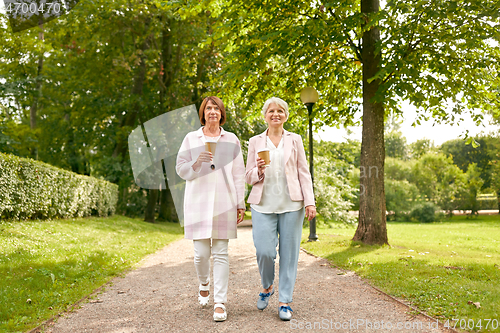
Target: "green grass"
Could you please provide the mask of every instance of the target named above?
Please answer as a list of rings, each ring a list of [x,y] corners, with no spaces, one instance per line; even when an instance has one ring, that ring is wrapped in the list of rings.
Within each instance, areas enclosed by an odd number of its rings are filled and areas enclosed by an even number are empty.
[[[490,331],[492,326],[485,330],[485,319],[495,319],[500,326],[500,215],[494,215],[468,219],[464,216],[457,216],[448,221],[432,223],[387,223],[388,235],[390,246],[370,246],[351,241],[355,231],[355,227],[338,226],[333,228],[318,228],[319,242],[307,243],[308,230],[304,230],[302,246],[311,253],[326,258],[332,263],[344,269],[350,270],[367,279],[374,285],[391,295],[407,300],[424,312],[440,320],[453,319],[473,319],[476,324],[482,319],[482,331]],[[472,302],[479,302],[481,307],[477,308]],[[456,327],[461,327],[459,322]]]
[[[179,224],[167,223],[150,224],[139,220],[116,215],[108,218],[95,218],[21,222],[0,222],[0,332],[23,332],[36,326],[56,314],[66,310],[69,305],[73,304],[116,276],[133,266],[145,256],[182,237],[183,231]]]

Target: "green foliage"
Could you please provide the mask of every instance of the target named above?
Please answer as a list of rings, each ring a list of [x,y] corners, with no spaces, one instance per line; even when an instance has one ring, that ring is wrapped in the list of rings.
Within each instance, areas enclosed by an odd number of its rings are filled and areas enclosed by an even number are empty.
[[[371,64],[363,62],[361,41],[367,20],[380,28],[382,38],[378,47],[382,62],[378,74],[368,80],[380,79],[381,84],[377,97],[390,112],[402,113],[398,105],[401,100],[407,100],[418,108],[419,116],[416,122],[429,117],[452,123],[456,122],[465,109],[498,110],[498,54],[496,46],[489,39],[496,39],[499,21],[496,2],[492,1],[481,2],[469,0],[459,6],[454,2],[439,2],[419,1],[410,3],[390,1],[381,6],[381,10],[368,18],[361,13],[359,2],[345,1],[322,3],[311,1],[283,0],[266,3],[256,0],[206,1],[200,2],[186,0],[181,2],[200,11],[208,9],[216,16],[220,15],[214,34],[210,41],[225,48],[227,65],[222,69],[227,90],[240,92],[237,99],[251,112],[255,112],[254,103],[275,94],[295,103],[291,103],[292,111],[303,109],[299,100],[299,92],[305,85],[314,85],[320,93],[320,99],[315,107],[315,126],[353,122],[353,115],[360,108],[362,68]],[[470,111],[478,124],[483,116],[481,112]],[[449,111],[449,103],[454,108]]]
[[[353,204],[352,210],[357,211],[359,210],[360,204],[360,195],[363,194],[361,189],[360,182],[360,169],[356,168],[352,169],[351,175],[349,178],[349,185],[356,190],[356,196],[350,200]]]
[[[471,164],[475,162],[477,170],[480,172],[481,179],[484,179],[484,188],[487,188],[491,186],[491,168],[490,164],[491,156],[491,152],[494,148],[490,138],[486,136],[479,136],[472,139],[479,145],[475,147],[471,144],[467,144],[463,139],[457,139],[446,141],[441,145],[440,150],[442,152],[447,156],[451,156],[455,165],[456,165],[464,172],[466,172]]]
[[[360,151],[360,141],[349,140],[343,143],[324,141],[314,142],[314,182],[316,202],[319,215],[318,222],[330,224],[333,221],[341,221],[344,223],[352,223],[356,220],[353,215],[348,213],[349,210],[357,210],[356,203],[359,208],[359,170],[355,167],[359,167]]]
[[[314,141],[314,153],[326,157],[333,163],[335,164],[335,168],[340,171],[341,170],[344,175],[347,175],[352,167],[359,168],[360,164],[360,160],[361,142],[349,139],[346,142]]]
[[[471,210],[471,215],[477,215],[477,211],[479,210],[479,205],[477,197],[482,186],[484,182],[480,177],[480,173],[475,162],[469,165],[466,174],[465,173],[466,179],[466,183],[467,193],[465,197],[465,206]]]
[[[385,184],[386,208],[389,213],[387,217],[388,220],[404,221],[408,221],[411,219],[409,214],[415,205],[421,201],[421,195],[411,176],[415,161],[406,161],[399,159],[388,157],[385,162]]]
[[[410,214],[411,218],[413,218],[420,222],[426,222],[424,223],[435,222],[436,220],[436,212],[440,209],[434,203],[430,202],[424,202],[414,207]]]
[[[435,148],[434,142],[429,139],[419,139],[409,145],[409,154],[411,159],[417,159],[427,153],[436,151],[436,146]]]
[[[415,216],[409,214],[414,208],[422,210],[422,207],[414,207],[419,204],[429,205],[433,204],[444,209],[450,216],[454,210],[470,210],[473,215],[480,209],[478,198],[483,181],[475,164],[471,164],[466,173],[462,172],[453,162],[451,158],[441,153],[427,153],[417,160],[407,161],[391,158],[386,158],[385,171],[385,177],[386,201],[387,209],[390,213],[388,219],[408,221],[412,218],[419,220],[420,213]]]
[[[386,208],[389,213],[387,216],[387,220],[404,221],[409,221],[410,217],[409,211],[410,213],[414,206],[419,203],[420,197],[418,189],[415,185],[405,180],[385,179],[385,186]]]
[[[221,94],[221,82],[211,80],[220,68],[222,57],[218,50],[209,43],[204,45],[214,20],[204,11],[182,14],[177,3],[163,4],[154,0],[132,3],[122,0],[111,2],[99,0],[90,2],[82,2],[63,18],[44,24],[44,41],[38,39],[39,28],[34,28],[14,34],[9,30],[5,16],[0,15],[0,52],[2,59],[0,70],[0,98],[3,104],[0,108],[0,151],[24,157],[33,157],[32,152],[37,148],[39,160],[67,170],[104,179],[120,185],[118,211],[133,215],[142,214],[145,200],[143,193],[135,188],[127,148],[127,137],[131,131],[142,123],[159,115],[182,106],[197,104],[207,94]],[[42,83],[35,129],[30,128],[30,111],[35,97],[37,81]],[[238,128],[238,122],[243,133],[249,127],[226,95],[225,102],[238,117],[228,127]],[[40,55],[44,61],[41,75],[36,71]]]
[[[81,218],[46,221],[42,223],[30,221],[0,222],[0,280],[0,332],[26,332],[52,317],[69,310],[70,306],[92,293],[99,287],[138,263],[143,257],[158,250],[167,244],[182,237],[183,231],[178,224],[166,223],[153,224],[116,215],[108,218]]]
[[[314,159],[314,186],[317,210],[321,218],[317,220],[327,223],[334,221],[350,224],[355,223],[355,218],[349,211],[353,205],[350,201],[355,195],[355,189],[350,186],[346,177],[342,171],[335,168],[335,163],[323,156],[315,156]]]
[[[400,131],[392,131],[385,134],[384,139],[385,145],[385,149],[386,157],[389,157],[403,159],[408,159],[408,148],[406,143],[406,139]]]
[[[466,179],[464,174],[457,166],[453,164],[453,160],[441,153],[436,154],[430,153],[422,156],[415,164],[412,170],[412,181],[417,187],[420,193],[426,200],[434,202],[438,206],[450,213],[454,210],[462,209],[462,199],[465,194],[466,188]]]
[[[0,153],[0,218],[5,219],[21,220],[28,219],[43,219],[77,217],[93,215],[105,216],[115,213],[118,195],[118,186],[109,182],[86,176],[80,175],[54,167],[44,163],[11,155]]]

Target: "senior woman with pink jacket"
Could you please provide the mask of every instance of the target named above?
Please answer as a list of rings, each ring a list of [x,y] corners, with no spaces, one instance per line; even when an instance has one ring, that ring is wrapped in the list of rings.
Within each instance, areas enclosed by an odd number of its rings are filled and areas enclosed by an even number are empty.
[[[177,157],[176,170],[178,175],[187,182],[184,199],[184,224],[185,238],[194,240],[194,260],[199,282],[198,302],[204,307],[209,303],[210,258],[213,255],[214,309],[213,317],[215,321],[223,321],[227,319],[226,308],[229,272],[228,251],[228,241],[237,237],[236,225],[243,220],[245,208],[244,198],[245,186],[244,181],[245,167],[238,138],[232,133],[226,131],[221,127],[226,119],[226,113],[222,100],[215,96],[211,96],[204,99],[200,107],[199,113],[200,121],[203,126],[198,130],[187,134],[183,141]],[[215,154],[204,150],[207,142],[215,143]]]
[[[263,289],[259,296],[257,303],[258,309],[263,310],[267,307],[270,297],[274,294],[275,260],[277,252],[276,247],[279,243],[279,302],[278,313],[281,320],[291,320],[292,310],[289,305],[292,301],[293,292],[296,279],[301,237],[304,215],[310,220],[315,217],[316,211],[311,175],[309,171],[302,139],[299,135],[284,130],[283,125],[289,117],[288,104],[280,98],[272,97],[265,102],[262,112],[268,127],[265,132],[250,139],[246,169],[246,182],[253,186],[247,202],[251,203],[253,238],[256,249],[257,260]],[[258,156],[259,151],[267,148],[270,152],[270,165],[266,166],[265,161]]]

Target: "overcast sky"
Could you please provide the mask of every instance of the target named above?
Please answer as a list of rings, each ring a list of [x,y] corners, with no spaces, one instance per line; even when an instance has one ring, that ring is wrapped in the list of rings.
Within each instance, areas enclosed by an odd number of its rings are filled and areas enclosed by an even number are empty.
[[[415,119],[417,114],[415,108],[404,104],[403,109],[404,118],[400,129],[407,140],[408,144],[424,138],[431,139],[437,147],[446,141],[458,138],[463,138],[467,129],[469,132],[469,136],[474,136],[482,132],[487,133],[493,132],[500,133],[500,126],[490,124],[492,117],[486,114],[483,126],[476,126],[468,114],[463,115],[464,121],[457,125],[439,124],[434,124],[434,120],[425,121],[415,127],[411,126]],[[348,137],[346,129],[329,128],[325,128],[318,134],[315,137],[325,141],[342,142],[349,138],[361,141],[361,127],[348,127],[353,133]]]

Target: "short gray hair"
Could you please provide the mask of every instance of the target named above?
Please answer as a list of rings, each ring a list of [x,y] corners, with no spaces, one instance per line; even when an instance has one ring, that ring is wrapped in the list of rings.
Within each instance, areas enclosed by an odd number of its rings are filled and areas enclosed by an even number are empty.
[[[283,100],[277,97],[272,97],[265,101],[263,108],[262,109],[262,113],[264,117],[265,117],[270,104],[274,103],[283,109],[286,115],[287,120],[289,116],[288,104]]]

